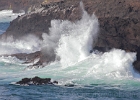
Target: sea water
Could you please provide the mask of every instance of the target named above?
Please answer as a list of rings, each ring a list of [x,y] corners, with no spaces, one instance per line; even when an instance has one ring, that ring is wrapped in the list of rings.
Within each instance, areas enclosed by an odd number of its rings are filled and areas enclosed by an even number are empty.
[[[5,42],[1,41],[0,44],[0,54],[11,53],[30,53],[39,50],[43,48],[43,53],[45,54],[49,53],[51,56],[51,53],[55,53],[60,59],[59,61],[57,60],[49,64],[42,68],[34,69],[36,68],[28,69],[27,66],[29,65],[22,64],[23,62],[14,57],[0,57],[0,100],[140,100],[140,75],[133,68],[132,64],[136,59],[136,52],[126,52],[123,50],[117,49],[113,49],[105,53],[97,51],[93,51],[93,53],[90,53],[90,50],[92,50],[92,46],[94,46],[94,42],[96,42],[98,37],[98,32],[100,28],[99,25],[98,18],[94,14],[90,16],[84,9],[84,8],[81,2],[81,6],[83,13],[82,19],[75,22],[71,22],[66,20],[52,20],[50,29],[49,27],[50,36],[44,33],[42,37],[43,37],[43,41],[41,41],[36,37],[33,38],[36,40],[32,40],[32,36],[27,37],[29,39],[23,38],[23,40],[13,41],[10,37],[9,41]],[[58,81],[58,85],[43,85],[37,86],[33,85],[29,86],[25,86],[15,85],[15,81],[16,82],[26,77],[30,78],[36,76],[44,78],[50,78]],[[9,21],[1,21],[0,26],[0,30],[4,31],[9,25]],[[1,13],[7,12],[12,18],[12,15],[19,15],[6,11],[2,11]],[[30,39],[32,41],[26,41]],[[5,26],[5,22],[7,23]],[[7,16],[3,17],[6,18]]]

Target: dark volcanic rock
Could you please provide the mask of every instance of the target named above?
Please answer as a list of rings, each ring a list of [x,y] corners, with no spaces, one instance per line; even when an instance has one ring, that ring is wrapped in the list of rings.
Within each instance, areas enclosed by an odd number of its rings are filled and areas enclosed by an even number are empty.
[[[24,10],[26,12],[30,10],[36,9],[34,8],[40,5],[38,4],[40,4],[45,0],[0,0],[0,10],[11,9],[15,12],[19,12],[20,10]]]
[[[140,61],[135,61],[133,64],[135,68],[136,71],[140,72]]]
[[[98,41],[95,46],[99,49],[104,48],[117,48],[125,50],[129,52],[137,52],[137,57],[139,62],[139,58],[140,52],[139,53],[138,49],[140,46],[140,27],[139,29],[140,23],[140,1],[138,0],[83,0],[83,2],[85,6],[86,11],[90,14],[96,13],[95,14],[98,18],[100,25],[100,30],[99,34]],[[49,2],[44,2],[42,3],[40,8],[36,8],[36,10],[35,11],[25,15],[19,17],[10,23],[10,27],[7,30],[2,36],[1,34],[1,39],[6,39],[7,37],[12,35],[15,39],[19,39],[28,34],[33,34],[41,38],[42,38],[42,33],[46,33],[49,34],[49,29],[51,20],[55,19],[75,21],[80,19],[81,17],[81,10],[79,6],[79,2],[82,0],[49,0]],[[134,67],[136,67],[136,69],[140,69],[140,66],[135,66],[139,64],[134,64]],[[43,59],[40,63],[44,62]],[[47,56],[45,56],[48,60]]]
[[[57,81],[51,82],[51,79],[49,78],[42,78],[35,76],[37,77],[31,78],[23,78],[21,81],[17,82],[16,83],[16,84],[25,85],[39,85],[52,84],[58,84],[58,82]]]
[[[100,47],[96,46],[92,49],[95,50],[97,50],[101,52],[107,52],[113,48],[109,47]]]
[[[108,47],[117,48],[130,51],[134,51],[135,52],[139,46],[140,44],[140,39],[139,41],[140,35],[138,32],[140,32],[139,26],[140,24],[139,20],[137,24],[135,24],[134,20],[137,20],[134,18],[124,18],[126,19],[116,17],[112,17],[110,18],[99,18],[101,30],[100,31],[100,35],[98,39],[98,43],[96,45],[100,47]]]

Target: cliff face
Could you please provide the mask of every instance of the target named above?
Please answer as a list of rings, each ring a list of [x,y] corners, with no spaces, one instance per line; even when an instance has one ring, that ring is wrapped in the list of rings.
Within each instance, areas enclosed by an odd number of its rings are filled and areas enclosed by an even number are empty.
[[[90,14],[95,13],[95,14],[98,18],[100,25],[100,29],[98,41],[96,45],[96,47],[100,47],[107,48],[105,47],[113,48],[117,48],[122,49],[128,51],[137,52],[137,62],[134,63],[136,69],[140,71],[139,63],[140,59],[139,54],[140,56],[140,27],[139,29],[140,23],[140,19],[139,21],[140,15],[140,1],[138,0],[87,0],[83,0],[83,2],[85,6],[86,11]],[[81,10],[79,6],[79,2],[82,0],[47,0],[49,1],[45,1],[41,4],[40,8],[37,8],[36,11],[30,13],[22,16],[18,18],[11,22],[10,26],[7,30],[1,37],[5,38],[8,36],[13,35],[14,38],[20,38],[28,34],[34,34],[40,37],[41,38],[43,32],[48,33],[50,25],[50,21],[53,19],[60,19],[64,20],[66,19],[72,21],[73,21],[77,20],[81,18]]]
[[[133,2],[130,0],[125,1],[125,0],[97,0],[83,0],[85,7],[89,14],[95,13],[95,14],[99,19],[100,26],[101,30],[100,32],[101,36],[99,38],[99,43],[96,44],[99,46],[113,46],[117,48],[128,49],[126,48],[130,49],[131,48],[125,46],[128,42],[130,46],[139,46],[140,44],[140,39],[139,41],[140,36],[139,31],[140,31],[139,27],[140,9],[140,2],[137,0],[133,0]],[[40,8],[36,9],[36,12],[33,12],[25,15],[18,18],[12,22],[11,23],[5,34],[6,36],[13,35],[13,37],[17,38],[23,36],[27,34],[35,34],[39,36],[41,36],[42,32],[48,33],[48,29],[50,26],[50,21],[53,19],[60,19],[64,20],[67,19],[73,21],[80,19],[81,15],[81,9],[79,8],[79,4],[80,0],[55,0],[51,1],[52,0],[48,1],[44,2]],[[112,39],[109,38],[112,37]]]
[[[20,10],[24,10],[26,13],[28,10],[32,10],[44,1],[45,0],[0,0],[0,10],[11,9],[15,12],[19,12]]]

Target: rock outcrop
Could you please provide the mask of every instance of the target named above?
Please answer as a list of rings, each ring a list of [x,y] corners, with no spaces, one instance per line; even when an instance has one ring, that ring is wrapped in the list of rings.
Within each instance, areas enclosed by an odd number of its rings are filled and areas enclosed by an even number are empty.
[[[46,54],[45,56],[44,53],[43,53],[40,51],[36,51],[36,52],[28,54],[27,53],[23,53],[11,54],[0,55],[0,57],[3,56],[7,57],[10,56],[18,58],[18,59],[23,61],[23,64],[29,64],[29,66],[27,66],[27,69],[37,68],[41,68],[45,66],[47,64],[51,62],[55,61],[55,57],[51,57],[51,56]]]
[[[125,50],[129,52],[137,52],[137,60],[134,64],[134,66],[139,72],[140,70],[140,54],[139,50],[140,46],[140,27],[139,29],[140,23],[140,1],[138,0],[87,0],[83,0],[83,2],[85,6],[85,10],[90,14],[96,13],[95,14],[98,18],[100,25],[100,30],[99,34],[98,41],[95,46],[101,48],[117,48]],[[42,33],[46,33],[49,34],[49,29],[51,20],[56,19],[75,21],[80,19],[81,17],[81,10],[79,6],[79,2],[82,0],[54,0],[52,1],[48,0],[50,1],[43,2],[39,8],[38,8],[34,11],[28,14],[19,17],[10,23],[10,27],[7,30],[1,37],[5,39],[7,38],[7,37],[12,35],[15,39],[19,39],[28,34],[33,34],[41,38],[42,38]]]
[[[16,82],[16,84],[23,85],[42,85],[53,84],[51,85],[55,84],[58,84],[58,82],[56,81],[51,82],[51,78],[41,78],[37,76],[36,76],[32,78],[24,78],[20,81]]]
[[[35,10],[35,8],[39,6],[39,4],[40,4],[44,1],[46,0],[0,0],[0,10],[11,9],[15,12],[20,12],[20,10],[24,10],[26,12],[30,11]]]

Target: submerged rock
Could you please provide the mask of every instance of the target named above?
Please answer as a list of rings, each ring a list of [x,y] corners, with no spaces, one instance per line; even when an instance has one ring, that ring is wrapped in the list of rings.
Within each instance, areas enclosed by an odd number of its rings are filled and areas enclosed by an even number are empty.
[[[51,78],[41,78],[37,76],[36,76],[32,78],[24,78],[20,81],[16,82],[16,84],[25,85],[40,85],[53,84],[58,84],[58,82],[56,81],[51,82]]]
[[[65,84],[66,87],[74,87],[76,85],[72,84]]]

